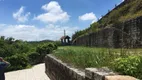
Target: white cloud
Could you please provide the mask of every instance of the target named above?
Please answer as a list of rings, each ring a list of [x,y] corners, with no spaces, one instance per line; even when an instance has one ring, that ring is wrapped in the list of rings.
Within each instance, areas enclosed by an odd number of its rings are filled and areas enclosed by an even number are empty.
[[[97,21],[95,20],[94,19],[91,23],[91,24]]]
[[[38,20],[39,20],[46,23],[52,23],[61,22],[68,21],[70,16],[69,16],[67,12],[63,11],[61,7],[58,2],[54,1],[53,1],[49,2],[49,3],[42,6],[41,8],[47,12],[42,14],[41,14],[37,16],[33,19]]]
[[[79,20],[84,20],[82,21],[91,20],[95,22],[97,21],[97,19],[96,15],[92,12],[91,13],[87,13],[83,15],[79,16]]]
[[[0,31],[4,28],[6,24],[0,24]]]
[[[0,36],[13,37],[16,39],[20,39],[29,41],[40,40],[50,39],[51,40],[59,40],[62,35],[63,37],[64,31],[65,28],[67,34],[70,36],[76,31],[78,30],[78,27],[74,27],[70,28],[71,27],[67,26],[62,27],[58,25],[48,24],[50,25],[45,26],[47,27],[39,28],[33,25],[0,25]]]
[[[23,23],[27,21],[28,21],[28,19],[31,13],[29,12],[28,12],[24,14],[24,11],[25,7],[21,6],[21,7],[18,11],[13,13],[13,18],[17,20],[18,22],[22,22]]]

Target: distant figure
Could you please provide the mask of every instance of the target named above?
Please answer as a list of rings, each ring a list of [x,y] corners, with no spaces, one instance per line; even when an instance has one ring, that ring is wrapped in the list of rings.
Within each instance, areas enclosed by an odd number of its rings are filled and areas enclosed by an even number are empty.
[[[10,65],[10,63],[6,61],[1,57],[0,58],[0,80],[5,80],[5,77],[4,72],[6,67]]]

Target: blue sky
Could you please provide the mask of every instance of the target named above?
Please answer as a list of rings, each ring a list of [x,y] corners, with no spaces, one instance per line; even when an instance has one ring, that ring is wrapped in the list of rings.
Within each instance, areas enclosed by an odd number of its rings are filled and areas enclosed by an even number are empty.
[[[102,15],[104,15],[110,10],[114,8],[115,4],[118,4],[122,2],[122,0],[67,0],[53,0],[55,1],[49,0],[0,0],[0,36],[13,37],[17,39],[28,40],[26,41],[41,40],[47,39],[54,40],[59,40],[62,35],[63,37],[63,30],[66,29],[66,35],[67,33],[70,37],[75,31],[84,29],[88,27],[92,22],[96,22]]]

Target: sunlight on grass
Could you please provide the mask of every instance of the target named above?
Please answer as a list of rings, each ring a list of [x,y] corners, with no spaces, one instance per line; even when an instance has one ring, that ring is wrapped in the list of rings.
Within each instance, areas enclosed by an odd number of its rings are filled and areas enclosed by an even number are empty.
[[[71,47],[67,46],[65,47],[58,47],[60,48],[56,50],[53,55],[54,55],[58,58],[62,60],[64,62],[70,64],[74,67],[81,69],[84,69],[90,67],[100,68],[103,67],[108,67],[114,70],[115,71],[121,70],[120,73],[124,74],[128,74],[134,76],[136,76],[137,77],[137,75],[132,75],[135,74],[136,74],[135,71],[131,70],[133,71],[129,70],[134,67],[137,69],[136,71],[139,71],[140,67],[137,66],[141,66],[142,68],[142,65],[138,65],[141,63],[142,59],[141,55],[142,53],[142,49],[116,49],[100,48],[95,48],[83,47],[69,46]],[[131,59],[135,62],[132,65],[131,62],[130,63]],[[125,60],[126,63],[122,63],[125,62],[122,60]],[[125,69],[128,67],[128,70]],[[134,73],[131,73],[129,72],[133,72]],[[142,78],[140,77],[138,76],[139,77],[138,78]],[[125,65],[124,67],[122,66]],[[134,59],[133,57],[134,55]],[[130,64],[130,68],[129,66]],[[139,75],[139,73],[137,74]],[[121,63],[123,64],[120,64]]]

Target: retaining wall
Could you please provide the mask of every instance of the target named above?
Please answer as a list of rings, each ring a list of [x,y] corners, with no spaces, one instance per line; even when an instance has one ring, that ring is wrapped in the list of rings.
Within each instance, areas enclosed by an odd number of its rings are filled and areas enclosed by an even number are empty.
[[[138,17],[134,19],[126,21],[126,22],[118,24],[119,25],[113,25],[109,26],[106,28],[104,28],[97,32],[91,33],[87,35],[79,37],[75,40],[74,39],[72,44],[75,45],[93,46],[96,47],[109,47],[118,48],[122,47],[127,48],[138,48],[136,47],[141,48],[142,46],[142,16],[140,17]]]
[[[93,68],[87,68],[83,71],[79,70],[75,68],[73,68],[64,63],[60,60],[55,58],[53,55],[50,54],[46,56],[45,59],[45,65],[46,71],[45,71],[47,75],[48,75],[51,80],[135,80],[137,79],[129,76],[125,76],[117,75],[111,71],[107,68],[99,68],[101,69]]]

